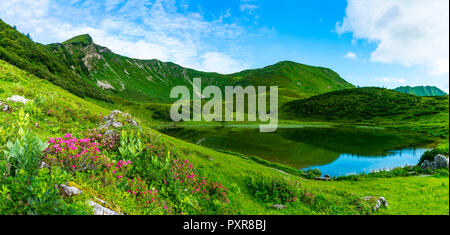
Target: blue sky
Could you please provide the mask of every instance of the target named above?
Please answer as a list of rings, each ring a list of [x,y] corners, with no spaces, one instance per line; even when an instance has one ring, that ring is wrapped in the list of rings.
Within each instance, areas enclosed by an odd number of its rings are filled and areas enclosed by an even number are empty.
[[[306,64],[331,68],[351,83],[361,86],[379,86],[391,88],[406,85],[435,85],[448,92],[449,36],[448,0],[383,1],[333,0],[307,0],[303,1],[281,0],[122,0],[9,0],[0,2],[0,18],[25,33],[29,32],[34,40],[44,44],[63,41],[78,34],[89,33],[97,44],[103,45],[122,55],[143,59],[157,58],[200,70],[230,73],[250,68],[259,68],[284,60],[290,60]]]

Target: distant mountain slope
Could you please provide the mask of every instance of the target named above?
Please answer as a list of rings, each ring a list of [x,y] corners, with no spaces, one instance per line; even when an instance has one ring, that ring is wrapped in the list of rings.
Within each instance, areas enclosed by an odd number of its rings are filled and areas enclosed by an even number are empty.
[[[0,58],[11,64],[16,66],[41,78],[46,79],[55,84],[81,97],[89,96],[97,99],[108,100],[108,99],[104,92],[96,86],[89,85],[83,78],[75,75],[59,57],[55,55],[43,45],[34,42],[7,24],[0,20]]]
[[[350,120],[354,121],[363,120],[368,120],[375,117],[384,117],[400,115],[407,117],[419,116],[433,114],[437,114],[444,111],[448,113],[448,96],[438,97],[421,97],[408,95],[386,89],[378,88],[357,88],[333,92],[311,97],[307,99],[293,101],[282,106],[281,110],[286,119],[309,120]]]
[[[236,81],[234,85],[248,86],[249,85],[274,86],[301,94],[305,94],[308,96],[315,95],[342,89],[353,88],[355,87],[343,79],[335,72],[330,69],[321,67],[315,67],[288,61],[284,61],[261,69],[248,70],[229,75]],[[282,92],[282,94],[287,94],[287,92]]]
[[[60,43],[46,46],[66,61],[66,65],[70,67],[79,75],[94,84],[100,86],[105,90],[127,99],[143,102],[159,102],[168,103],[171,89],[176,86],[181,85],[192,87],[193,78],[202,78],[202,86],[215,85],[220,87],[240,85],[244,86],[251,85],[257,86],[262,85],[266,86],[277,85],[281,88],[280,95],[298,98],[353,87],[336,73],[329,69],[304,65],[292,62],[283,62],[260,69],[248,70],[233,74],[226,75],[215,73],[208,73],[182,67],[173,63],[154,60],[139,60],[121,56],[104,47],[95,44],[89,35],[81,35]]]
[[[420,96],[443,96],[448,94],[434,86],[418,86],[414,87],[406,86],[402,86],[404,87],[399,87],[394,89],[394,90],[402,93]]]

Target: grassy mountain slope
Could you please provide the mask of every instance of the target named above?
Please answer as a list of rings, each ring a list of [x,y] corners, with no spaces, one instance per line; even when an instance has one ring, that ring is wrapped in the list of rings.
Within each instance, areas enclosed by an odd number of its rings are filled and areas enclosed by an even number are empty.
[[[249,70],[227,75],[202,72],[182,67],[173,63],[154,60],[140,60],[129,58],[115,54],[107,48],[94,44],[92,38],[88,35],[80,35],[60,44],[53,44],[46,46],[51,50],[57,53],[61,59],[66,61],[67,66],[71,67],[82,77],[94,84],[104,84],[103,89],[127,99],[140,102],[156,102],[165,103],[172,102],[169,98],[171,89],[178,85],[192,87],[193,78],[201,78],[203,87],[210,85],[215,85],[221,87],[242,85],[266,86],[275,85],[281,87],[280,96],[299,98],[341,89],[354,87],[345,81],[336,73],[329,69],[304,65],[292,62],[283,62],[260,69]]]
[[[86,129],[95,128],[96,124],[102,119],[102,116],[110,112],[110,110],[89,102],[53,84],[46,80],[38,78],[29,73],[11,65],[0,59],[0,101],[6,102],[7,98],[17,94],[33,101],[26,110],[31,116],[30,122],[38,125],[33,125],[32,129],[41,137],[48,137],[52,135],[61,135],[68,132],[79,132]],[[12,108],[13,112],[10,114],[6,112],[0,112],[1,127],[13,126],[17,116],[12,114],[17,114],[22,105],[15,103],[9,103]]]
[[[310,66],[288,61],[284,61],[274,65],[268,66],[262,69],[250,70],[230,75],[236,81],[236,85],[246,86],[254,84],[264,86],[277,86],[302,94],[314,95],[342,89],[353,88],[354,86],[348,83],[332,70],[326,68]]]
[[[414,87],[406,86],[402,86],[404,87],[399,87],[394,89],[394,90],[402,93],[414,95],[419,96],[444,96],[448,94],[434,86],[418,86]]]
[[[0,20],[0,58],[14,65],[39,77],[47,80],[81,97],[89,96],[97,99],[108,100],[103,91],[96,86],[89,85],[86,81],[72,72],[61,59],[56,56],[44,46],[34,42],[7,24]]]
[[[33,186],[20,190],[21,175],[6,175],[6,180],[0,177],[2,184],[2,193],[9,191],[9,197],[0,197],[0,214],[9,213],[31,213],[44,214],[65,213],[69,214],[86,213],[87,205],[82,203],[97,197],[108,202],[107,207],[126,214],[178,214],[182,212],[189,214],[357,214],[370,213],[371,204],[360,199],[365,196],[384,196],[389,202],[389,207],[378,211],[377,214],[448,214],[448,177],[428,177],[364,178],[357,181],[316,182],[283,173],[237,156],[225,154],[165,136],[147,127],[144,122],[138,121],[143,124],[140,132],[141,140],[152,152],[148,152],[133,161],[133,168],[125,175],[130,178],[140,177],[148,185],[159,190],[156,204],[149,204],[149,200],[127,193],[116,177],[110,178],[101,171],[79,172],[69,175],[53,169],[50,177],[45,177],[50,172],[40,169],[38,177],[34,177]],[[20,123],[20,109],[29,114],[30,129],[44,140],[48,137],[60,137],[67,132],[79,138],[86,137],[87,129],[95,128],[101,120],[102,116],[110,110],[86,101],[50,83],[0,60],[0,100],[12,106],[12,113],[0,112],[0,133],[0,151],[5,149],[6,141],[15,139],[17,134],[15,123]],[[156,170],[151,168],[154,161],[147,157],[169,154],[175,158],[188,160],[195,168],[194,173],[206,178],[213,182],[219,182],[229,189],[226,193],[229,203],[220,203],[218,194],[213,194],[206,200],[194,193],[183,190],[188,186],[174,182],[172,187],[166,186],[163,181],[165,177],[156,175]],[[80,188],[86,193],[73,199],[58,197],[53,187],[54,178],[68,180],[69,184]],[[25,105],[9,103],[5,99],[12,95],[22,95],[33,101]],[[101,150],[108,158],[119,159],[121,155],[117,149]],[[282,196],[289,191],[294,192],[298,196],[297,200],[286,203]],[[275,203],[284,202],[288,207],[284,210],[278,210],[270,207]],[[17,201],[20,194],[30,197],[23,199],[30,203],[21,204]],[[130,127],[124,127],[123,131],[140,131]],[[64,210],[54,210],[66,204],[70,206]],[[39,183],[38,191],[33,191],[35,183]],[[278,190],[288,190],[282,194],[277,195]],[[141,172],[140,167],[153,170]],[[411,204],[422,205],[411,208]],[[6,160],[1,156],[0,163]]]

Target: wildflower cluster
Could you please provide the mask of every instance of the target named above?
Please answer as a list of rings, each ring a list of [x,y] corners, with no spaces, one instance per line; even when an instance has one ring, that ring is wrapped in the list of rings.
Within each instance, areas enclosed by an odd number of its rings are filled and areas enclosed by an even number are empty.
[[[89,138],[82,139],[78,139],[67,133],[63,138],[49,138],[49,147],[44,151],[46,162],[51,165],[57,165],[64,169],[74,172],[93,170],[97,169],[108,161],[104,155],[101,155],[99,148],[99,144]]]
[[[158,143],[154,141],[152,143],[146,146],[146,151],[147,149],[148,154],[159,157],[159,158],[163,158],[164,155],[168,152],[167,148],[164,144]]]
[[[100,131],[96,129],[90,129],[92,130],[88,130],[88,132],[84,134],[93,141],[99,143],[102,148],[107,150],[108,151],[112,151],[116,150],[119,146],[120,142],[120,134],[114,134],[106,135],[104,134]]]
[[[315,199],[316,196],[313,194],[309,192],[305,192],[300,198],[302,202],[312,204],[314,203]],[[297,199],[296,197],[295,200]]]
[[[110,183],[117,182],[122,182],[126,177],[129,167],[132,163],[131,161],[125,161],[121,160],[118,162],[107,161],[105,164],[104,170],[103,181],[110,181]]]
[[[127,179],[126,185],[125,187],[128,193],[132,194],[137,200],[141,201],[143,205],[148,205],[152,204],[159,205],[158,194],[158,190],[154,188],[147,185],[145,181],[144,181],[139,178],[134,178],[136,179]]]
[[[172,175],[174,180],[187,187],[187,190],[194,194],[199,194],[206,200],[216,199],[224,203],[230,202],[227,195],[228,189],[221,184],[217,182],[210,182],[207,178],[198,176],[195,171],[194,167],[190,164],[188,160],[178,160],[174,159],[172,163],[171,170]]]

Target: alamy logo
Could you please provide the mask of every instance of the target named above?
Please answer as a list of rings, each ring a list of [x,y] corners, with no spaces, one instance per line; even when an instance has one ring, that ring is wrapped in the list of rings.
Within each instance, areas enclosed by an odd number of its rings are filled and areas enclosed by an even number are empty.
[[[230,122],[235,121],[242,122],[246,121],[253,122],[257,122],[257,118],[263,124],[259,124],[260,132],[275,132],[278,127],[278,87],[274,86],[270,87],[269,100],[270,98],[269,110],[267,110],[267,90],[265,86],[260,86],[256,88],[252,86],[244,88],[240,86],[233,87],[229,86],[225,86],[225,99],[223,99],[222,90],[216,86],[208,86],[202,91],[201,82],[201,78],[194,78],[192,90],[193,94],[192,101],[189,88],[185,86],[178,86],[173,88],[170,95],[171,99],[180,99],[174,103],[171,108],[170,114],[173,121],[178,122],[182,121],[186,122],[193,121],[199,122],[204,121],[208,122],[215,121],[219,122],[224,121]],[[247,106],[247,113],[244,112]],[[203,100],[208,100],[205,104]],[[247,102],[244,101],[247,96]]]

